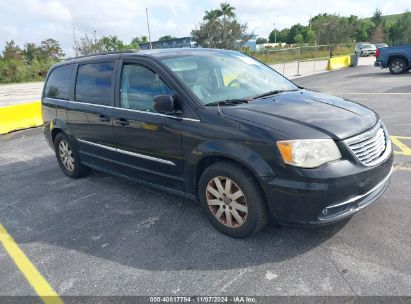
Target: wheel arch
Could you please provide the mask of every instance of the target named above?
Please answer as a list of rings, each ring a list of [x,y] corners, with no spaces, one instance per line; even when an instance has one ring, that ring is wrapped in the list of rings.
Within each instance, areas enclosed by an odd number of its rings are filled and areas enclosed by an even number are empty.
[[[256,181],[259,187],[263,190],[262,185],[261,187],[262,178],[268,176],[274,176],[274,172],[264,159],[254,151],[244,145],[237,143],[222,141],[213,141],[211,142],[203,143],[193,150],[189,157],[187,159],[185,171],[186,173],[186,192],[194,194],[196,197],[198,194],[198,182],[201,175],[208,166],[220,161],[228,161],[236,164],[246,169]]]
[[[399,58],[397,59],[401,59],[405,61],[408,67],[410,64],[410,63],[408,59],[405,55],[399,54],[393,54],[388,57],[387,64],[389,66],[393,60]]]
[[[69,130],[67,126],[66,122],[59,119],[54,119],[54,120],[50,122],[50,134],[52,142],[53,143],[58,133],[62,132],[71,138]]]
[[[54,142],[56,137],[58,133],[62,133],[60,132],[64,133],[65,132],[61,129],[57,127],[55,128],[53,128],[51,132],[51,137],[53,144]]]

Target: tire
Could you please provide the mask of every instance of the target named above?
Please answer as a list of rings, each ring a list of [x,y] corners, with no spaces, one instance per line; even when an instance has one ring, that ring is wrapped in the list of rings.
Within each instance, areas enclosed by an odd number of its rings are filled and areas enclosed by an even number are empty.
[[[60,167],[64,174],[71,178],[78,178],[83,176],[89,172],[89,168],[84,165],[80,162],[80,159],[77,151],[70,140],[67,135],[60,131],[57,135],[54,141],[54,145],[56,157]]]
[[[213,164],[204,171],[200,178],[198,185],[199,199],[202,207],[208,219],[217,230],[228,236],[236,238],[244,238],[256,233],[266,226],[269,220],[266,206],[264,198],[254,178],[249,171],[242,167],[233,163],[226,161]]]
[[[398,74],[405,73],[403,72],[407,71],[407,65],[405,61],[403,59],[399,58],[394,58],[394,59],[390,61],[389,66],[390,73],[395,75]]]

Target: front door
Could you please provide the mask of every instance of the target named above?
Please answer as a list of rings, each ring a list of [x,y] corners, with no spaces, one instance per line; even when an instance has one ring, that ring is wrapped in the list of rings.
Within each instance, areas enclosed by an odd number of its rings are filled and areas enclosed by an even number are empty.
[[[122,166],[123,172],[140,180],[178,191],[184,191],[183,166],[181,136],[181,118],[177,115],[164,115],[153,111],[153,97],[157,95],[174,95],[173,91],[159,76],[155,71],[141,64],[125,62],[119,72],[121,76],[118,91],[118,101],[113,114],[114,118],[113,123],[114,138],[117,146],[117,156]]]

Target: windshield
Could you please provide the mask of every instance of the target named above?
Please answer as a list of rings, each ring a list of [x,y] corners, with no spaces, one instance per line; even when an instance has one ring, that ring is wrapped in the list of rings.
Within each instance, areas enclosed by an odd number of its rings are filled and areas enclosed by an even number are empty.
[[[212,104],[220,101],[235,100],[249,100],[254,97],[262,95],[268,92],[297,90],[299,88],[282,76],[263,64],[250,57],[238,52],[232,51],[225,51],[221,52],[197,52],[186,55],[174,56],[161,59],[192,91],[200,100],[204,104]]]
[[[365,44],[364,43],[363,48],[374,48],[374,46],[370,44]]]

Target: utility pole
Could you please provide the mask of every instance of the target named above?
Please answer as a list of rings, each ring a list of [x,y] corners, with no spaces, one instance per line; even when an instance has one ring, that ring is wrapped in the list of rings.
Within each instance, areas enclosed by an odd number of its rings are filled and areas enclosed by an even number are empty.
[[[275,40],[275,44],[276,42],[276,32],[275,23],[273,23],[274,28]]]
[[[146,18],[147,22],[148,34],[150,49],[150,50],[152,49],[151,36],[149,23],[148,12],[148,8],[146,8]]]
[[[311,29],[311,22],[312,16],[311,18],[311,14],[310,12],[309,26],[310,31]]]

